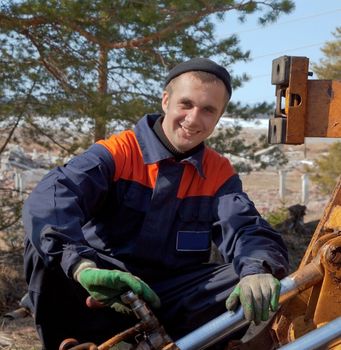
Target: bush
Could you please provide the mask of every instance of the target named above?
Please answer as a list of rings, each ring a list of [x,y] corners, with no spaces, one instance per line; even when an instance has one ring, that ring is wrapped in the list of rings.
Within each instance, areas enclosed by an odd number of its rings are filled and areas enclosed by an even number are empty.
[[[327,155],[323,155],[316,159],[314,166],[310,167],[307,167],[307,171],[309,174],[312,182],[316,183],[320,191],[324,194],[331,194],[331,193],[335,186],[341,173],[341,142],[337,142],[330,145],[329,151]]]
[[[279,208],[269,212],[265,217],[266,219],[270,224],[272,226],[275,228],[279,226],[281,224],[286,220],[288,219],[288,212],[287,208],[283,207],[281,207]]]

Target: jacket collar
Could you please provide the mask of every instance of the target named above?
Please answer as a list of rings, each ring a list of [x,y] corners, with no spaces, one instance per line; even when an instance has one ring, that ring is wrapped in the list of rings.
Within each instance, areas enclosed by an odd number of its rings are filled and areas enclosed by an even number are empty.
[[[145,164],[149,164],[156,163],[162,160],[167,159],[174,158],[173,154],[169,151],[164,146],[155,134],[152,128],[155,122],[161,115],[157,113],[153,114],[146,114],[143,118],[139,120],[135,127],[135,131],[136,137],[140,146]],[[181,162],[188,162],[192,164],[196,169],[201,177],[205,178],[202,165],[205,148],[204,143],[196,153],[182,160]]]

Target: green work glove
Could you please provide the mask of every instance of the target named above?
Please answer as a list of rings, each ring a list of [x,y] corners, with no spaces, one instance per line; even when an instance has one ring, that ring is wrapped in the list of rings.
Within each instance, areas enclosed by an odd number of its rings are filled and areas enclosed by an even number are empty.
[[[261,321],[265,321],[269,319],[269,309],[275,312],[278,308],[280,290],[281,286],[279,281],[270,274],[266,273],[262,274],[249,275],[242,278],[230,295],[226,301],[226,308],[229,310],[235,310],[239,303],[242,305],[245,317],[249,321],[254,321],[257,325]]]
[[[159,298],[156,294],[147,284],[137,277],[129,273],[118,270],[111,270],[92,268],[88,268],[81,271],[78,278],[79,282],[88,292],[92,298],[114,309],[118,312],[125,313],[129,310],[121,301],[120,296],[126,291],[131,290],[136,294],[143,298],[147,303],[156,308],[160,306],[160,302]]]

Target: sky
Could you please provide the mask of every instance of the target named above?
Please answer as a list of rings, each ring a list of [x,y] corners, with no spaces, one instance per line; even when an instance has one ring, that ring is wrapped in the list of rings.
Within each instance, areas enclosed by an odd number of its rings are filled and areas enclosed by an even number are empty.
[[[242,23],[238,22],[236,12],[232,11],[227,14],[223,23],[217,23],[216,32],[219,38],[236,33],[240,40],[240,45],[242,49],[251,51],[252,61],[237,63],[232,66],[232,74],[240,75],[244,73],[248,74],[251,78],[244,86],[233,92],[232,99],[235,102],[239,101],[243,103],[252,104],[263,102],[275,102],[275,86],[271,85],[271,74],[272,60],[284,55],[291,56],[303,56],[308,57],[310,63],[318,63],[320,59],[324,57],[321,49],[327,41],[331,41],[335,39],[332,33],[337,26],[341,26],[341,0],[294,0],[296,7],[289,15],[281,15],[275,23],[264,27],[258,25],[256,15],[248,16],[246,22]],[[311,79],[318,79],[314,75]]]

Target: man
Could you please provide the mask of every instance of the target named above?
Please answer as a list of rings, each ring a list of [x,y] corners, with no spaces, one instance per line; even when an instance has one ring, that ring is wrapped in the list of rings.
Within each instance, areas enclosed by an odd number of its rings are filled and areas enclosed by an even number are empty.
[[[162,97],[163,116],[156,114],[147,115],[138,122],[135,128],[98,142],[83,154],[74,158],[65,166],[54,169],[44,178],[26,201],[23,214],[26,233],[25,246],[25,268],[31,300],[34,306],[37,328],[46,349],[55,349],[65,337],[76,337],[80,342],[91,341],[98,344],[135,323],[134,317],[125,313],[119,297],[125,291],[130,289],[141,296],[153,309],[168,333],[175,339],[179,338],[222,313],[228,308],[233,310],[241,301],[246,318],[257,323],[268,318],[269,308],[276,310],[280,285],[277,279],[285,276],[288,270],[286,250],[280,236],[261,217],[242,189],[240,180],[227,159],[205,146],[204,141],[213,131],[231,96],[230,74],[223,67],[208,59],[195,58],[177,65],[170,71]],[[211,242],[216,243],[224,263],[210,263]],[[84,305],[88,295],[112,308],[90,309]]]

